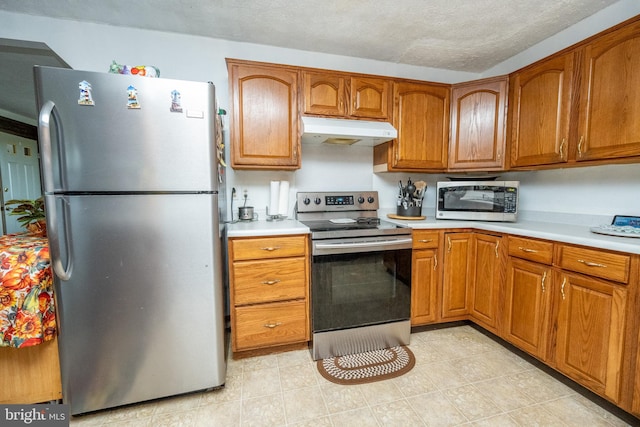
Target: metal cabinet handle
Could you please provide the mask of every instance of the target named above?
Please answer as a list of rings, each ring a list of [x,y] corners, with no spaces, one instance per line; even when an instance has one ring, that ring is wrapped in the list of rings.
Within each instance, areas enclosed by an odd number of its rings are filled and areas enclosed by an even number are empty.
[[[598,267],[607,268],[607,266],[603,264],[599,263],[591,262],[580,259],[578,259],[577,262],[581,263],[589,267]]]
[[[280,249],[280,247],[265,247],[261,248],[262,250],[269,251],[269,252],[274,251]]]
[[[583,153],[582,148],[584,140],[584,136],[581,136],[579,140],[578,147],[577,146],[578,152],[578,156],[581,157],[582,157]]]
[[[545,283],[547,275],[547,274],[546,270],[543,274],[542,280],[541,283],[542,292],[544,293],[545,291]]]
[[[561,287],[561,290],[562,300],[565,300],[565,294],[564,290],[567,279],[566,280],[566,276],[563,280]]]
[[[421,239],[417,241],[420,241],[418,242],[424,243],[428,243],[433,241],[433,239]]]
[[[432,269],[436,270],[437,268],[438,263],[437,254],[434,254],[434,268]]]
[[[518,249],[526,253],[537,253],[538,251],[536,250],[522,247],[518,247]]]
[[[268,323],[263,326],[270,329],[273,329],[282,324],[281,322],[271,322],[273,323]]]
[[[269,285],[273,285],[278,283],[282,280],[276,279],[272,280],[268,280],[262,281],[262,284]]]
[[[559,154],[562,160],[565,156],[564,153],[564,148],[566,144],[566,138],[563,138],[560,145],[559,150]]]
[[[452,244],[450,236],[447,236],[448,246],[447,252],[448,251],[450,253],[452,249]]]
[[[499,253],[498,250],[500,245],[500,241],[499,240],[496,242],[495,249],[495,255],[497,259],[499,257]]]

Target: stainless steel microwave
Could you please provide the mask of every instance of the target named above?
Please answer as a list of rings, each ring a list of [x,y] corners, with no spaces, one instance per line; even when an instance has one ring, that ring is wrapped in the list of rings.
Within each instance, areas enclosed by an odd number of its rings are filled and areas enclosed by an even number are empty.
[[[519,193],[519,181],[451,181],[451,182],[437,182],[437,196],[436,219],[480,220],[485,221],[497,221],[512,222],[517,221]]]

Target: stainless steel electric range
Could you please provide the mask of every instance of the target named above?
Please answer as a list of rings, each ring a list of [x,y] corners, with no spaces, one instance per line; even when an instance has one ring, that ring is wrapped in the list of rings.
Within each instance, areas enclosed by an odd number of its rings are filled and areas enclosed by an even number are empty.
[[[311,284],[312,330],[313,336],[312,353],[314,360],[409,344],[410,334],[411,264],[411,230],[379,219],[378,214],[379,205],[377,192],[373,191],[356,192],[297,192],[296,218],[310,228],[312,245]]]

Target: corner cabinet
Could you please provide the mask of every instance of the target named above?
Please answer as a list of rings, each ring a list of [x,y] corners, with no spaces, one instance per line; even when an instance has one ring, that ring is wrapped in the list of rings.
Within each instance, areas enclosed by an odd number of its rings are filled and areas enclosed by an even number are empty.
[[[505,257],[502,242],[502,237],[485,234],[474,233],[472,254],[475,266],[470,287],[470,316],[474,321],[493,333],[498,333],[500,322],[500,307],[502,287],[504,280],[504,261]]]
[[[450,89],[448,85],[429,84],[397,81],[393,86],[393,124],[399,133],[397,139],[374,147],[374,172],[398,171],[439,172],[445,171],[447,167],[447,150],[449,138],[450,103]]]
[[[440,275],[440,264],[438,260],[439,238],[440,233],[436,231],[413,230],[412,268],[411,309],[411,325],[415,326],[427,324],[436,322],[439,318],[438,313],[437,295]]]
[[[265,237],[229,238],[229,261],[231,336],[232,352],[238,352],[299,343],[306,343],[310,338],[309,301],[309,260],[308,237],[304,235],[286,235]]]
[[[471,281],[472,273],[473,247],[472,242],[474,233],[458,232],[453,233],[445,233],[444,240],[444,252],[443,269],[444,267],[442,290],[442,306],[441,319],[452,320],[462,320],[467,318],[469,313],[469,295],[467,283]]]
[[[508,76],[495,78],[454,85],[452,89],[451,102],[451,125],[450,134],[448,170],[453,171],[486,170],[505,170],[506,116]]]
[[[262,65],[227,59],[232,116],[231,137],[231,164],[234,169],[297,170],[301,167],[300,150],[298,95],[298,79],[299,71],[295,68],[266,64]]]
[[[525,167],[566,162],[569,142],[569,129],[573,76],[574,53],[570,52],[561,56],[543,61],[511,75],[510,79],[509,114],[511,125],[510,133],[511,153],[511,167]]]
[[[582,161],[640,156],[640,62],[640,21],[632,24],[600,37],[585,46],[582,52],[582,72],[580,96],[580,117],[576,161]]]

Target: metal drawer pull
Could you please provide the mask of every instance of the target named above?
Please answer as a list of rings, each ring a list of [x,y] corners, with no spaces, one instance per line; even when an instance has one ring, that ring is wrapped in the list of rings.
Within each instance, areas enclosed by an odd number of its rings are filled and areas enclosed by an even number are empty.
[[[264,247],[260,249],[267,251],[271,251],[269,252],[274,251],[280,249],[280,247]]]
[[[538,251],[536,250],[522,247],[518,247],[518,249],[524,252],[529,253],[537,253]]]
[[[281,322],[277,322],[273,323],[269,323],[264,325],[264,327],[271,329],[273,329],[282,324]]]
[[[433,264],[433,268],[434,270],[438,268],[438,254],[433,254],[433,259],[435,262]]]
[[[269,285],[273,285],[278,283],[282,280],[276,279],[272,280],[266,280],[262,282],[262,284]]]
[[[421,239],[417,241],[420,241],[418,242],[424,243],[428,243],[433,241],[433,239]]]
[[[577,262],[584,264],[587,266],[592,267],[598,267],[607,268],[607,266],[603,264],[599,263],[591,262],[580,259],[578,259]]]
[[[497,259],[499,256],[499,254],[498,250],[500,245],[500,241],[497,241],[495,247],[495,255]]]
[[[566,276],[563,280],[561,287],[561,290],[562,300],[565,300],[565,294],[564,290],[567,279],[566,280]]]
[[[543,274],[542,280],[541,283],[542,291],[544,294],[545,290],[545,282],[547,275],[547,274],[546,270]]]

